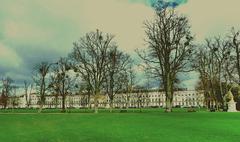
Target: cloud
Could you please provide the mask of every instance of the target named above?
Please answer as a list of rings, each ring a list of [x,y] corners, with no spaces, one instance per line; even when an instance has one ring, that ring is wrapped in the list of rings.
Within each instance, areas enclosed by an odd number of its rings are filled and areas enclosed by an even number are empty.
[[[36,40],[40,41],[39,40],[43,41],[52,37],[54,37],[53,36],[50,30],[42,29],[38,27],[34,27],[34,25],[27,23],[23,23],[18,21],[18,22],[11,21],[7,21],[6,23],[5,21],[5,37],[14,40],[26,40],[26,39],[30,41],[35,40],[36,42]]]
[[[142,3],[148,6],[152,6],[151,7],[157,4],[158,3],[159,3],[159,7],[164,8],[168,7],[172,7],[174,8],[182,4],[188,3],[186,2],[189,0],[129,0],[129,2],[136,3]]]
[[[6,47],[4,44],[0,42],[0,69],[4,68],[8,68],[17,69],[22,64],[22,60],[15,51],[10,48]]]
[[[235,28],[240,29],[240,19],[237,17],[240,12],[239,8],[240,2],[239,0],[190,0],[185,4],[177,8],[180,13],[182,13],[188,17],[190,21],[192,28],[193,33],[196,35],[196,38],[198,42],[202,42],[205,38],[216,35],[226,35],[230,30],[232,26],[237,27]]]
[[[84,4],[85,6],[83,10],[84,13],[82,18],[85,20],[84,27],[85,29],[94,30],[97,28],[106,32],[116,35],[115,39],[118,43],[119,47],[125,51],[132,53],[136,48],[140,48],[144,47],[144,34],[143,23],[145,20],[153,17],[153,9],[144,5],[140,3],[130,4],[127,0],[123,1],[115,0],[109,0],[99,1],[87,0]]]
[[[195,89],[199,79],[199,73],[194,71],[187,73],[182,73],[178,75],[178,77],[181,81],[181,84],[180,82],[179,87],[186,88],[190,89],[188,90],[193,90]]]
[[[116,35],[115,40],[121,49],[134,56],[134,50],[137,48],[142,48],[146,47],[144,40],[145,35],[144,33],[143,22],[148,19],[153,19],[154,15],[154,11],[151,7],[152,0],[67,0],[30,0],[2,0],[0,7],[0,55],[0,74],[4,75],[7,74],[15,77],[19,79],[28,78],[34,65],[39,62],[44,60],[51,61],[57,60],[61,56],[66,56],[72,49],[72,42],[76,41],[87,32],[93,31],[97,29]],[[240,19],[238,17],[240,1],[236,0],[187,0],[168,0],[168,2],[175,2],[179,4],[177,11],[187,16],[192,26],[192,30],[198,42],[202,41],[207,37],[220,34],[226,34],[233,25],[240,30]],[[184,84],[193,84],[194,75],[190,78],[184,78]]]
[[[31,80],[31,73],[34,65],[42,61],[46,61],[53,62],[61,56],[66,56],[72,50],[72,42],[77,40],[87,32],[93,31],[97,29],[116,35],[115,40],[121,49],[130,53],[132,53],[137,48],[144,47],[143,43],[144,33],[142,26],[143,21],[148,17],[153,15],[152,9],[142,4],[129,4],[127,0],[123,1],[115,0],[106,0],[102,1],[90,0],[70,0],[66,2],[65,0],[47,0],[37,1],[19,0],[11,1],[5,0],[1,2],[0,9],[0,17],[2,22],[0,24],[0,40],[5,44],[1,44],[0,76],[10,76],[15,80],[20,82],[24,79]]]

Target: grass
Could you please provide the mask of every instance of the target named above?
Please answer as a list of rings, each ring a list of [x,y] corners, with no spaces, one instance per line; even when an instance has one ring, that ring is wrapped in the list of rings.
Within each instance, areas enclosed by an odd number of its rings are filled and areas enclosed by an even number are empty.
[[[155,109],[148,110],[144,109],[142,113],[133,110],[129,113],[108,113],[102,109],[100,114],[86,113],[68,113],[64,114],[56,113],[47,113],[39,114],[31,113],[27,114],[17,113],[0,113],[0,141],[7,142],[85,142],[161,142],[235,142],[240,140],[240,113],[228,113],[220,112],[214,113],[206,112],[188,113],[184,110],[179,110],[172,113],[164,113],[163,110]]]

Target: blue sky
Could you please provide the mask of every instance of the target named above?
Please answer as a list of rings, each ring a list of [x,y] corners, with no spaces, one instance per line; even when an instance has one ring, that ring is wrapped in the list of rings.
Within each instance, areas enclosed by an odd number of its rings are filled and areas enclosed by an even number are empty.
[[[73,42],[77,40],[87,32],[97,29],[116,35],[115,40],[123,51],[135,56],[134,50],[138,48],[142,49],[145,48],[143,22],[145,20],[151,20],[154,16],[154,12],[149,3],[150,0],[1,0],[0,11],[0,77],[5,76],[10,76],[19,82],[25,79],[31,79],[31,72],[34,65],[41,61],[53,61],[62,56],[66,56],[71,51]],[[239,7],[240,1],[236,0],[176,0],[180,5],[177,10],[188,17],[192,26],[192,31],[196,38],[196,42],[201,43],[207,37],[220,34],[227,34],[231,27],[234,26],[239,29],[240,21],[238,17],[240,13]],[[183,80],[183,85],[189,88],[193,88],[197,80],[196,73],[192,73],[181,77]]]

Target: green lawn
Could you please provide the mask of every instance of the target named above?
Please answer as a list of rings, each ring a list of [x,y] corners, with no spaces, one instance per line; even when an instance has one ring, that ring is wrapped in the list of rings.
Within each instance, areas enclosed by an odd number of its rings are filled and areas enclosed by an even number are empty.
[[[14,114],[8,113],[0,113],[0,141],[3,142],[238,142],[240,139],[240,113],[225,113],[221,112],[215,113],[206,112],[188,113],[184,111],[179,111],[171,113],[165,113],[161,110],[155,109],[153,110],[144,110],[143,113],[138,113],[135,109],[135,113],[109,113],[103,112],[98,114],[88,113],[71,113],[61,114],[55,113],[51,114],[47,113],[39,114],[24,114],[18,113]]]

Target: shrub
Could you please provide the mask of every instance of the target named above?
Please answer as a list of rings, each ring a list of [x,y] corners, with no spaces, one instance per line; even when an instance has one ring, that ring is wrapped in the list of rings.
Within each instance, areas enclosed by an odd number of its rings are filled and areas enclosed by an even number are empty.
[[[196,109],[194,108],[189,108],[188,107],[187,112],[196,112]]]

